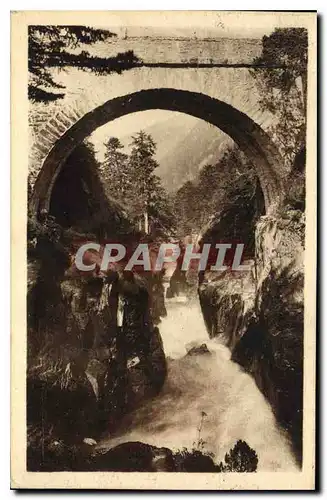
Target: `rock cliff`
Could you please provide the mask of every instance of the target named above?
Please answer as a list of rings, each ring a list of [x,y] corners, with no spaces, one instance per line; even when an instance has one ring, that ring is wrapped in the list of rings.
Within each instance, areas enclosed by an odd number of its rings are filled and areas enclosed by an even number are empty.
[[[84,225],[84,214],[73,217],[80,195],[77,189],[69,211],[60,212],[60,180],[54,195],[52,206],[56,211],[56,218],[51,214],[40,214],[40,220],[30,220],[28,230],[28,343],[27,388],[28,470],[41,470],[48,460],[46,449],[51,455],[51,447],[58,442],[70,447],[80,446],[84,439],[97,440],[102,431],[114,429],[122,415],[139,405],[143,400],[156,394],[162,387],[166,374],[166,361],[159,329],[156,325],[165,312],[161,276],[148,273],[144,276],[137,274],[127,275],[116,270],[101,274],[97,271],[78,274],[71,261],[79,242],[94,239],[99,242],[103,238],[121,238],[120,230],[135,244],[140,236],[134,232],[122,211],[105,196],[94,173],[82,171],[81,176],[98,185],[98,201],[96,205],[89,203]],[[67,216],[58,222],[59,214]]]
[[[304,281],[304,267],[303,263],[305,222],[303,212],[295,210],[289,210],[275,217],[267,216],[261,217],[256,226],[255,242],[256,250],[252,270],[246,273],[224,273],[213,276],[207,272],[199,289],[200,301],[208,332],[211,337],[220,336],[232,352],[232,359],[242,365],[255,379],[258,386],[271,404],[278,422],[289,432],[297,458],[301,463],[302,451],[303,372],[303,331],[304,309],[303,287]]]

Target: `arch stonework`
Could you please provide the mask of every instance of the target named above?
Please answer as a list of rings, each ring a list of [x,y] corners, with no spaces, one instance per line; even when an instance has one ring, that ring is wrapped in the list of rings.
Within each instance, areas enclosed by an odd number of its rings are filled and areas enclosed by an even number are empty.
[[[231,137],[249,157],[256,168],[265,200],[266,211],[271,212],[281,201],[283,194],[283,181],[280,172],[282,163],[282,158],[266,132],[248,116],[230,105],[219,100],[200,93],[168,88],[144,90],[112,99],[97,107],[80,118],[76,118],[76,122],[64,132],[64,123],[59,124],[59,128],[53,123],[54,144],[46,158],[37,178],[32,195],[30,208],[32,215],[36,215],[43,208],[48,209],[53,185],[62,166],[72,150],[96,129],[110,121],[131,113],[153,109],[160,109],[185,113],[204,120],[219,128]]]

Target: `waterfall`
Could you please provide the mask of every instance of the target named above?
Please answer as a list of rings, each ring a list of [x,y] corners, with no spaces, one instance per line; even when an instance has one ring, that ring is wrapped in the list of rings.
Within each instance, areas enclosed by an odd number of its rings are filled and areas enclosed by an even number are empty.
[[[245,441],[258,453],[258,471],[296,471],[297,467],[288,438],[285,433],[277,424],[270,406],[256,385],[252,377],[243,371],[241,367],[230,360],[230,351],[216,339],[208,339],[199,304],[196,300],[190,301],[183,297],[167,300],[168,317],[161,322],[160,329],[168,362],[168,376],[162,391],[158,396],[124,418],[118,432],[113,436],[109,436],[100,443],[100,448],[110,448],[126,441],[139,441],[160,447],[164,446],[174,450],[197,447],[200,437],[203,450],[213,453],[217,462],[223,459],[225,454],[234,446],[239,438]],[[210,354],[187,355],[187,350],[196,344],[207,344]]]

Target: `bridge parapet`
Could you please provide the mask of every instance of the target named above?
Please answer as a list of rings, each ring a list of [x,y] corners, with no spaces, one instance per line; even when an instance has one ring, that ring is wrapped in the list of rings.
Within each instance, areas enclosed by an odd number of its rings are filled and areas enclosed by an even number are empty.
[[[124,51],[133,50],[137,56],[143,61],[147,63],[188,63],[235,64],[251,64],[255,58],[261,54],[262,44],[260,39],[210,38],[190,38],[176,37],[172,38],[158,37],[127,37],[126,39],[122,38],[111,39],[106,44],[102,44],[101,49],[101,55],[106,56],[112,56]]]

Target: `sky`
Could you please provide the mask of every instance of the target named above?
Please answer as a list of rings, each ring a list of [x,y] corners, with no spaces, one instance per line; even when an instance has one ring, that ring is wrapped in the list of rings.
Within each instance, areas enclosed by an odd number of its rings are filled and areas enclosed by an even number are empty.
[[[128,11],[102,13],[100,25],[97,15],[96,24],[92,23],[93,17],[89,18],[90,25],[103,28],[112,29],[119,36],[124,36],[126,28],[128,36],[189,36],[193,34],[199,37],[215,37],[260,38],[265,34],[271,33],[275,27],[294,24],[294,20],[284,12],[279,14],[278,12],[273,15],[269,12],[244,12],[212,11]]]

